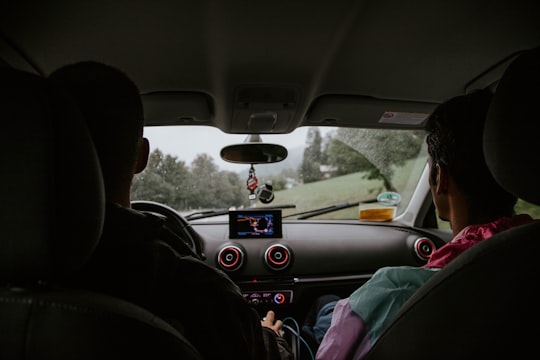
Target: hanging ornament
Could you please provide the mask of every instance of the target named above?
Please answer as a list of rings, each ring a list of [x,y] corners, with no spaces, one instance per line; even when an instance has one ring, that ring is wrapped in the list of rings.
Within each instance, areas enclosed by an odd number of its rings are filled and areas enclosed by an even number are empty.
[[[258,180],[255,174],[255,170],[252,163],[251,163],[251,167],[249,171],[249,175],[247,181],[247,189],[251,192],[248,196],[249,199],[252,200],[256,199],[257,195],[255,193],[256,189],[257,191],[258,184]]]

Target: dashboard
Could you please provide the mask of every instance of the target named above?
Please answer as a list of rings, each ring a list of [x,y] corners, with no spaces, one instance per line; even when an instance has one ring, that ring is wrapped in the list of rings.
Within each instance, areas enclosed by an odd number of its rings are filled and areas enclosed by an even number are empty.
[[[279,211],[269,210],[253,210],[231,211],[225,216],[188,221],[170,207],[150,201],[132,201],[132,208],[148,212],[165,218],[169,227],[188,240],[187,246],[208,264],[225,272],[239,287],[245,299],[264,316],[267,310],[274,310],[278,317],[291,317],[302,320],[312,303],[321,295],[330,294],[346,297],[369,279],[377,269],[387,266],[422,266],[427,262],[432,252],[451,239],[452,233],[444,230],[408,227],[398,222],[380,222],[357,220],[283,220]]]
[[[236,231],[228,222],[194,222],[190,225],[202,240],[206,262],[226,272],[240,287],[245,299],[262,313],[269,309],[282,313],[282,316],[302,316],[317,296],[330,293],[345,297],[370,278],[377,269],[386,266],[406,265],[420,266],[426,263],[431,253],[446,242],[443,235],[396,224],[355,221],[315,220],[284,221],[279,231],[280,236],[266,237],[262,236],[244,237],[230,231]]]

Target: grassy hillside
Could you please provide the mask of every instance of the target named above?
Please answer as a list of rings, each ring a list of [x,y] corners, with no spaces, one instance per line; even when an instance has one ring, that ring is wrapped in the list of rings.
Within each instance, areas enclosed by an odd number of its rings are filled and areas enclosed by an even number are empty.
[[[275,199],[273,205],[296,204],[296,209],[284,209],[283,215],[299,212],[339,203],[353,202],[366,200],[375,198],[381,191],[385,191],[382,180],[368,180],[364,178],[366,172],[358,172],[313,183],[305,184],[301,186],[281,191],[275,192]],[[396,188],[402,189],[402,196],[404,201],[408,201],[413,190],[410,184],[416,184],[418,177],[421,173],[421,169],[413,169],[413,167],[423,166],[423,162],[408,161],[405,166],[397,168],[392,180]],[[324,215],[324,218],[349,219],[358,219],[358,206]],[[408,178],[412,171],[417,177],[413,179]]]
[[[373,198],[378,194],[378,189],[382,186],[382,182],[363,179],[364,173],[356,173],[304,185],[286,190],[276,192],[274,202],[276,205],[280,204],[296,204],[296,209],[287,209],[282,212],[284,216],[289,214],[316,208],[332,204],[346,202],[353,202]],[[358,208],[354,208],[338,211],[331,214],[336,218],[357,218]],[[344,212],[351,215],[345,216]],[[330,214],[324,217],[326,218],[330,217]]]

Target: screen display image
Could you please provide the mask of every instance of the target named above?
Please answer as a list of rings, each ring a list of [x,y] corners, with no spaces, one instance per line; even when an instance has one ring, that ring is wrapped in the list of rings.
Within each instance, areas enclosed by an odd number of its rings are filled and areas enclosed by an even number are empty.
[[[279,210],[246,210],[242,211],[229,211],[230,238],[277,238],[282,236],[281,211]]]

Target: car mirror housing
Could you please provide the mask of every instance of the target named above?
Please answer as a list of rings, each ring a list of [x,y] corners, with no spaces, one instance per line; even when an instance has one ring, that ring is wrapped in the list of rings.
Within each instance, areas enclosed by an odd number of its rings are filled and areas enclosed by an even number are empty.
[[[284,146],[276,144],[263,143],[260,136],[251,134],[247,137],[244,143],[240,144],[235,144],[223,147],[220,152],[220,155],[223,160],[228,162],[246,164],[266,164],[279,162],[287,158],[288,152]]]

